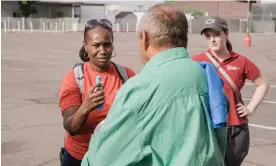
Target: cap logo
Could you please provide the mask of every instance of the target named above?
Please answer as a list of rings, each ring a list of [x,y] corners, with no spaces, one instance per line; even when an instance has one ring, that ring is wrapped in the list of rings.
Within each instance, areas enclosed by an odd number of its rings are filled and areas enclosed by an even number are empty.
[[[204,23],[208,24],[211,24],[215,22],[215,19],[211,18],[205,21],[207,22]]]
[[[224,28],[228,28],[229,27],[225,24],[222,24]]]

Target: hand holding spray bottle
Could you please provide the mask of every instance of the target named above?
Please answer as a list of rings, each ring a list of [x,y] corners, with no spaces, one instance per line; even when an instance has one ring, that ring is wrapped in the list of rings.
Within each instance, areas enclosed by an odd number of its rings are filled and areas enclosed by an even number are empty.
[[[99,76],[97,76],[96,79],[96,83],[101,83],[101,77]],[[103,108],[103,104],[99,105],[97,110],[99,111]],[[101,86],[98,86],[98,88],[102,88],[102,84],[99,85]]]

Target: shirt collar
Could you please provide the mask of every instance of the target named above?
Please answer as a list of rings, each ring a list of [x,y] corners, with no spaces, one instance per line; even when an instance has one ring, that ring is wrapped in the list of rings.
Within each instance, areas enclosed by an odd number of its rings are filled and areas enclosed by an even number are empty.
[[[151,58],[144,67],[144,69],[150,68],[152,67],[156,67],[170,61],[177,59],[185,58],[189,58],[190,57],[187,51],[184,47],[178,47],[174,48],[168,49],[164,51],[162,51],[160,52]]]
[[[237,57],[239,56],[235,53],[236,52],[230,51],[227,57],[223,62],[228,62],[228,61],[236,58]],[[215,59],[217,59],[213,54],[211,50],[209,48],[208,51]]]

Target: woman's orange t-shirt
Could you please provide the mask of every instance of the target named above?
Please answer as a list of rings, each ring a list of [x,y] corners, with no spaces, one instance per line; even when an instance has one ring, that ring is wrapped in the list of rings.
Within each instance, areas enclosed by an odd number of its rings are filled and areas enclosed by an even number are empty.
[[[80,98],[80,93],[76,82],[73,69],[67,72],[62,81],[60,92],[60,106],[62,114],[67,108],[74,106],[80,106],[85,97],[87,92],[90,88],[96,84],[96,76],[100,76],[103,83],[103,87],[105,92],[105,97],[106,101],[103,108],[99,111],[93,111],[90,113],[86,123],[81,133],[76,136],[72,136],[68,133],[65,140],[65,147],[68,152],[76,159],[81,160],[87,151],[90,139],[93,132],[98,123],[105,119],[107,114],[113,103],[116,93],[122,85],[122,83],[118,73],[114,65],[111,66],[108,72],[100,73],[93,70],[90,66],[88,62],[86,62],[83,67],[84,73],[84,77],[83,92]],[[129,78],[133,77],[136,74],[130,69],[125,66]]]

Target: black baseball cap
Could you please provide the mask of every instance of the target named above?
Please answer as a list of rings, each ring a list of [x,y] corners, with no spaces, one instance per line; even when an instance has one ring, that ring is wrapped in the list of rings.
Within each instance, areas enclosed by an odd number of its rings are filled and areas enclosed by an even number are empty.
[[[218,32],[226,30],[228,30],[228,26],[227,22],[223,19],[219,17],[210,17],[206,19],[204,23],[203,27],[201,31],[201,35],[203,34],[206,29],[211,29]]]

